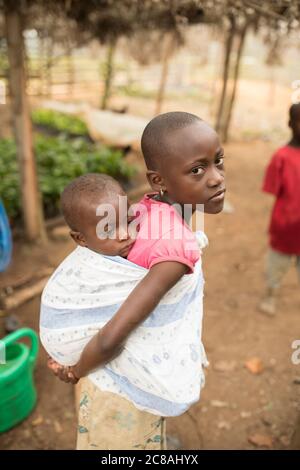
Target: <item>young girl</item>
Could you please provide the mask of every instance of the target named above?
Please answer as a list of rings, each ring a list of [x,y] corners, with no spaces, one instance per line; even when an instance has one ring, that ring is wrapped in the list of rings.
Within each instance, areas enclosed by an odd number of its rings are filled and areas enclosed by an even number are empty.
[[[224,179],[223,152],[216,132],[197,117],[188,113],[176,112],[157,116],[145,128],[142,138],[142,149],[147,167],[147,176],[154,193],[146,195],[139,204],[143,211],[136,242],[132,245],[127,235],[120,241],[119,227],[115,227],[120,251],[103,246],[103,241],[95,238],[95,215],[93,221],[86,210],[79,214],[80,228],[69,221],[65,203],[65,216],[72,230],[71,234],[79,246],[102,254],[127,256],[123,263],[130,263],[130,268],[137,265],[146,269],[126,299],[111,318],[86,345],[76,365],[69,368],[59,368],[57,374],[67,381],[74,381],[101,367],[113,382],[104,386],[106,378],[102,375],[97,386],[103,390],[111,391],[131,401],[142,415],[129,411],[135,418],[135,433],[126,431],[117,442],[125,448],[149,448],[149,434],[151,446],[158,442],[162,445],[162,434],[157,433],[157,428],[163,421],[150,422],[156,434],[145,432],[146,426],[139,427],[148,412],[162,416],[172,416],[183,412],[198,399],[203,381],[202,365],[204,358],[201,341],[202,299],[203,287],[197,242],[179,211],[188,203],[193,213],[199,204],[203,204],[205,213],[219,213],[223,208],[225,188]],[[84,416],[78,415],[85,423],[84,439],[79,439],[78,448],[92,448],[91,442],[99,448],[113,448],[116,443],[115,436],[120,434],[124,412],[125,403],[118,404],[118,413],[111,417],[110,409],[116,410],[116,403],[112,404],[112,393],[107,396],[108,406],[101,409],[110,410],[100,433],[95,421],[100,412],[94,413],[84,405]],[[90,403],[99,403],[95,395],[100,392],[88,380],[82,397],[91,396]],[[106,426],[111,426],[112,420],[118,423],[112,440]],[[49,304],[49,298],[46,287],[43,297],[43,304]]]

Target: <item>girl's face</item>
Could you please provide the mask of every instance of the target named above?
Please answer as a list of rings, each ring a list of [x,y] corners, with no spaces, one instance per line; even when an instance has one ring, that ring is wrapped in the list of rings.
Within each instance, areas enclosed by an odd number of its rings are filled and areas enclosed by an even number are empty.
[[[202,120],[172,134],[168,139],[167,144],[170,149],[169,155],[162,159],[162,163],[159,173],[161,177],[161,182],[159,186],[165,191],[165,199],[172,203],[191,204],[194,211],[197,204],[204,204],[204,212],[213,214],[219,212],[223,209],[225,190],[224,151],[220,144],[219,139],[215,131]]]

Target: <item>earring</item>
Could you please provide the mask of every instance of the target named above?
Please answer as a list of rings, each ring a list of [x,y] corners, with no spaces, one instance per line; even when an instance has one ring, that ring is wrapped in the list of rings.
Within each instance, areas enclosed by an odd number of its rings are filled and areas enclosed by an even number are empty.
[[[164,191],[161,187],[159,192],[161,197],[165,196],[164,195]]]

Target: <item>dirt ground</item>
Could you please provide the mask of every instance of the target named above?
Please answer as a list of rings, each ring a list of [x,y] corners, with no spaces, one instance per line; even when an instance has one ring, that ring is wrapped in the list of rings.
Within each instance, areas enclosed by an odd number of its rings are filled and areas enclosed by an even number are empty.
[[[279,449],[289,448],[291,437],[300,409],[300,365],[292,365],[291,358],[293,341],[300,338],[300,297],[295,268],[291,269],[284,281],[277,316],[271,319],[258,312],[257,305],[264,291],[264,258],[267,246],[267,226],[272,200],[260,192],[263,171],[274,148],[269,142],[256,141],[249,143],[233,143],[226,146],[227,187],[227,198],[235,212],[205,217],[205,229],[210,242],[203,259],[206,283],[205,292],[205,310],[203,338],[210,364],[206,376],[206,384],[199,402],[182,416],[168,420],[168,431],[171,447],[190,449],[253,449],[257,447]],[[38,393],[38,404],[31,416],[17,427],[0,436],[0,449],[74,449],[76,426],[73,387],[60,382],[47,371],[44,351],[40,350],[35,376]],[[33,250],[27,246],[17,245],[12,266],[0,279],[0,287],[9,284],[12,279],[29,271],[35,272],[50,262],[55,266],[74,247],[71,241],[52,241],[46,251],[41,248]],[[16,311],[23,324],[38,329],[39,299],[35,299]],[[263,367],[261,374],[253,374],[245,366],[245,361],[257,356],[262,361]]]

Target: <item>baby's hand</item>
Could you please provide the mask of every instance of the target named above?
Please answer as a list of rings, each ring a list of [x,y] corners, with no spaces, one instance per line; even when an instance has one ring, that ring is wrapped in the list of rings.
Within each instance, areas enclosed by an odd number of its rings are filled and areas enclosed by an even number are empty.
[[[76,384],[79,380],[76,376],[73,370],[73,367],[69,366],[63,366],[58,363],[50,357],[48,357],[47,364],[48,368],[50,368],[54,374],[58,378],[66,383],[69,383]]]
[[[60,366],[60,368],[58,370],[57,377],[61,380],[67,383],[69,383],[76,384],[79,380],[76,376],[73,370],[73,367],[65,366]]]

